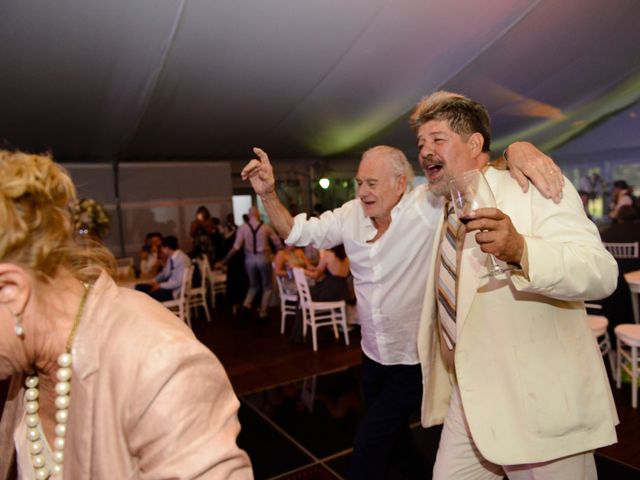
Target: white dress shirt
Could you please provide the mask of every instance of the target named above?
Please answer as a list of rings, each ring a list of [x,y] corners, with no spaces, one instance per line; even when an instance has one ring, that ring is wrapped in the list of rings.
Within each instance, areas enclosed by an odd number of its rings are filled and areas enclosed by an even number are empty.
[[[349,258],[353,277],[362,337],[361,345],[364,353],[373,360],[384,365],[406,364],[411,365],[419,363],[416,341],[435,231],[442,213],[442,200],[429,193],[427,184],[423,184],[405,194],[391,212],[392,221],[386,232],[373,243],[366,242],[375,237],[377,231],[371,219],[365,216],[360,199],[350,201],[335,210],[323,213],[320,217],[307,219],[305,213],[295,217],[294,225],[285,243],[303,246],[311,243],[317,248],[330,248],[342,243]]]
[[[185,269],[190,266],[191,262],[188,256],[180,250],[176,250],[168,260],[165,265],[162,271],[155,277],[155,281],[159,284],[160,288],[167,290],[171,290],[174,299],[178,298],[182,284],[183,277]]]

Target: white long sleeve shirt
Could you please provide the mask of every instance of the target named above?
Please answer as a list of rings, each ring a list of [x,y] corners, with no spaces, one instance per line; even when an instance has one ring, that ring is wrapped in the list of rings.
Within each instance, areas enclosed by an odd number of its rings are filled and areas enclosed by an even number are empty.
[[[318,248],[329,248],[342,243],[349,258],[353,277],[362,337],[361,345],[364,353],[373,360],[384,365],[406,364],[411,365],[419,363],[416,340],[428,273],[428,267],[436,228],[443,211],[441,199],[429,193],[427,185],[421,185],[412,191],[405,194],[391,212],[392,221],[386,232],[372,244],[366,242],[376,236],[376,229],[371,219],[365,216],[360,200],[353,200],[334,210],[323,213],[320,217],[307,219],[305,213],[295,217],[294,225],[285,243],[303,246],[311,243]]]

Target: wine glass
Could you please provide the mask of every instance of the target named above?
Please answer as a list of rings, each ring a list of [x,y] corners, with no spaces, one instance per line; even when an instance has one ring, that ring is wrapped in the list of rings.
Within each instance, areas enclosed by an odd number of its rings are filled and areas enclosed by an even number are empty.
[[[495,199],[490,187],[481,171],[477,170],[470,170],[450,178],[449,183],[451,198],[456,214],[463,224],[467,224],[471,219],[469,213],[480,208],[495,208],[496,204]],[[494,255],[488,253],[491,264],[487,266],[488,272],[483,278],[500,274],[516,268],[508,265],[504,266],[499,265]]]

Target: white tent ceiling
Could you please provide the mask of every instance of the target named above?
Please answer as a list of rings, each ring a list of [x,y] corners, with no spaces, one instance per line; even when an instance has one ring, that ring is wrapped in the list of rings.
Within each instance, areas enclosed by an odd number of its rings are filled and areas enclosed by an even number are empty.
[[[328,158],[357,158],[363,149],[382,142],[403,148],[411,158],[415,153],[413,136],[407,125],[408,112],[422,95],[441,88],[462,92],[486,104],[492,114],[495,152],[515,137],[532,140],[549,150],[576,136],[601,119],[640,100],[640,3],[636,0],[172,0],[0,0],[0,137],[6,146],[31,150],[51,150],[60,161],[87,161],[187,159],[228,160],[249,158],[253,144],[266,148],[274,158],[305,159]]]

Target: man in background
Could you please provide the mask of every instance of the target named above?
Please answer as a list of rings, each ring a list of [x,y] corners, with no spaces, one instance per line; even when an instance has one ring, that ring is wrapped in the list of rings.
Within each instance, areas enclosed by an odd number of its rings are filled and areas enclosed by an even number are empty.
[[[259,209],[254,206],[249,211],[249,220],[238,228],[235,241],[233,247],[219,263],[224,264],[243,247],[244,251],[246,271],[249,279],[249,288],[245,297],[241,311],[240,316],[247,317],[258,291],[262,291],[259,313],[259,323],[265,323],[269,320],[268,309],[273,289],[272,259],[273,253],[269,243],[270,240],[277,249],[281,248],[281,242],[271,226],[263,223],[260,218]]]
[[[178,298],[182,285],[184,273],[191,263],[189,258],[183,251],[178,248],[178,239],[174,236],[167,236],[162,239],[162,244],[161,251],[166,261],[163,269],[154,279],[150,284],[139,284],[135,286],[137,290],[144,291],[152,297],[160,302],[172,300]]]

